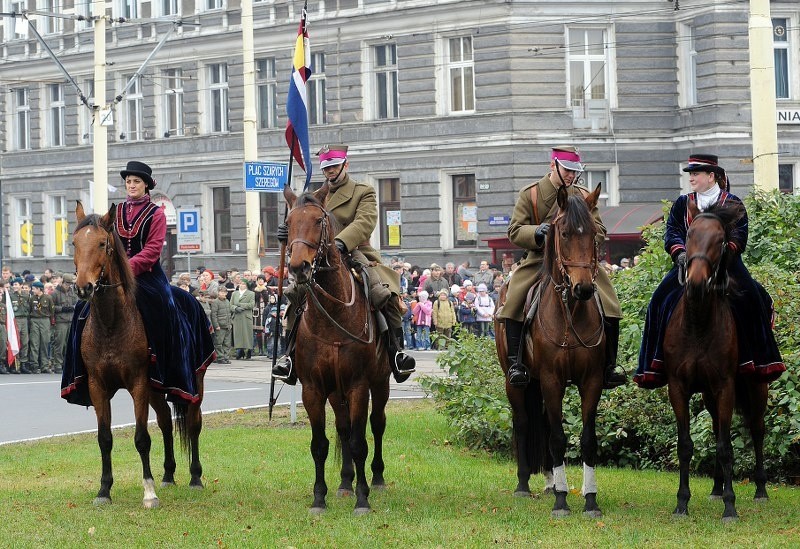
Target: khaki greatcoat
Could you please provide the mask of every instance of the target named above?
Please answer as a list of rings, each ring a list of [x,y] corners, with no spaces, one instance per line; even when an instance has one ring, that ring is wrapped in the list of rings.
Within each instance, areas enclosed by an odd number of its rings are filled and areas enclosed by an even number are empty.
[[[537,244],[535,240],[535,232],[538,227],[533,212],[533,203],[531,195],[531,188],[537,186],[538,219],[543,222],[550,222],[556,209],[557,190],[550,180],[549,174],[538,181],[524,187],[519,193],[507,233],[510,241],[521,248],[527,250],[527,254],[514,271],[510,279],[505,304],[497,316],[500,318],[524,321],[524,306],[527,295],[544,260],[544,247]],[[616,293],[606,272],[599,267],[596,283],[604,313],[607,317],[621,318],[622,314]],[[603,245],[607,231],[600,218],[597,206],[592,211],[598,231],[596,238],[598,245]],[[589,191],[584,187],[572,184],[567,190],[573,195],[586,195]]]

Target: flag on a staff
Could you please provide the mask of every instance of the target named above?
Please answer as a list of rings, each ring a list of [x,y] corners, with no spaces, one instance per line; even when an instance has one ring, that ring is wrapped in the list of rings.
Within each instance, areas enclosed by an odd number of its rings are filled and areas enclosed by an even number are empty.
[[[310,160],[309,132],[308,123],[308,103],[306,82],[311,76],[311,59],[306,21],[307,13],[307,0],[303,7],[293,59],[293,67],[286,106],[288,121],[285,136],[293,157],[306,174],[305,191],[309,185],[312,173],[312,164]]]
[[[8,289],[5,290],[6,311],[7,319],[6,318],[7,342],[7,362],[9,369],[14,362],[20,350],[20,343],[19,332],[15,318],[13,306]]]

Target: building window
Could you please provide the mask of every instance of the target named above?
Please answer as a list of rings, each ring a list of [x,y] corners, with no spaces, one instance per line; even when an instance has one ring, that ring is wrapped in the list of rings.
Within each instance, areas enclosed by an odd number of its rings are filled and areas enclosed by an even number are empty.
[[[5,28],[4,36],[8,36],[12,39],[28,39],[28,22],[19,17],[12,18],[10,17],[2,17]],[[9,12],[20,14],[27,11],[27,0],[11,0]]]
[[[163,71],[165,88],[164,91],[164,137],[184,135],[184,101],[183,78],[182,69],[167,69]]]
[[[612,180],[610,172],[606,170],[591,170],[583,173],[582,178],[585,186],[592,192],[599,183],[601,186],[601,193],[598,202],[598,207],[607,207],[619,205],[619,195],[617,185]]]
[[[15,139],[14,144],[14,148],[18,150],[31,149],[30,134],[30,113],[29,88],[18,88],[13,91],[16,127],[14,133]]]
[[[384,44],[373,47],[374,58],[373,63],[374,68],[375,104],[375,110],[376,118],[381,119],[397,118],[399,114],[398,72],[396,44]]]
[[[274,128],[278,126],[277,104],[277,78],[276,67],[274,58],[256,59],[256,76],[257,96],[258,118],[258,128],[263,129]]]
[[[779,164],[778,168],[779,170],[779,189],[781,192],[791,194],[796,192],[794,172],[794,164]]]
[[[92,15],[92,1],[86,1],[84,2],[75,2],[75,9],[76,15],[82,16],[84,19],[75,21],[75,27],[77,31],[87,30],[93,28],[94,23],[91,19]]]
[[[319,125],[327,123],[326,100],[325,55],[322,53],[312,53],[312,75],[309,81],[308,91],[309,109],[309,123]]]
[[[226,6],[224,0],[205,0],[205,5],[207,10],[215,10],[222,9]]]
[[[278,193],[259,193],[260,207],[261,234],[259,242],[267,249],[277,249],[279,246],[276,235],[278,224]]]
[[[51,84],[47,86],[50,102],[50,110],[49,115],[50,129],[49,134],[51,147],[65,146],[65,112],[64,89],[63,84]]]
[[[209,66],[209,71],[210,87],[209,85],[211,114],[210,127],[212,133],[229,132],[228,109],[228,80],[227,65],[223,63],[220,64],[213,64]]]
[[[680,25],[679,30],[679,54],[681,62],[680,67],[679,81],[680,89],[679,98],[681,107],[687,107],[697,105],[697,58],[695,28],[688,25]]]
[[[477,227],[477,211],[475,174],[458,174],[452,176],[454,213],[453,217],[454,221],[455,247],[473,246],[477,245],[478,232]]]
[[[143,97],[141,87],[141,77],[137,76],[129,75],[125,77],[125,85],[133,78],[125,97],[125,115],[123,130],[120,136],[120,140],[137,141],[143,139]]]
[[[44,0],[42,8],[43,11],[53,15],[41,15],[38,20],[42,23],[42,28],[43,34],[54,34],[62,32],[62,18],[56,15],[60,15],[61,7],[61,0]]]
[[[117,0],[117,9],[121,17],[128,19],[133,19],[139,17],[139,9],[138,0]]]
[[[214,215],[214,234],[215,252],[230,252],[232,248],[231,233],[231,220],[230,191],[230,187],[216,187],[212,189],[212,199]]]
[[[49,256],[70,256],[68,243],[70,235],[68,224],[67,211],[67,204],[65,196],[48,196],[48,215],[46,218],[48,237],[48,243],[46,253]]]
[[[474,63],[472,43],[472,37],[449,38],[448,72],[449,94],[450,100],[449,104],[451,112],[475,111]]]
[[[378,180],[379,198],[380,232],[380,242],[381,248],[397,248],[401,247],[401,201],[400,178],[383,178]]]
[[[13,254],[16,257],[33,257],[33,227],[31,211],[31,202],[29,198],[14,198],[14,204],[12,230]]]
[[[773,30],[773,40],[776,92],[776,99],[786,99],[790,98],[790,89],[789,85],[790,79],[789,47],[787,19],[783,18],[772,18]]]
[[[93,143],[94,117],[95,113],[100,113],[85,105],[78,97],[79,130],[80,134],[80,143],[85,145]],[[94,105],[94,78],[88,78],[83,81],[82,90],[87,99],[88,106]],[[99,118],[96,123],[100,123]]]
[[[179,7],[178,0],[161,0],[160,4],[161,8],[161,16],[175,15],[179,15]]]
[[[568,33],[567,63],[568,69],[569,99],[573,114],[573,126],[580,129],[607,129],[610,103],[609,73],[606,46],[608,42],[607,30],[602,28],[569,28]]]

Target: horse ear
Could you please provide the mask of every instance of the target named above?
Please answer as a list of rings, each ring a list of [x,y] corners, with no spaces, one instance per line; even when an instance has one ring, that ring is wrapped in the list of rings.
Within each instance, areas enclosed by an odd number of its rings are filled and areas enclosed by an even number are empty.
[[[560,209],[562,210],[566,209],[568,201],[568,194],[567,187],[563,184],[558,187],[557,193],[557,202]]]
[[[104,228],[110,232],[113,228],[114,224],[116,215],[116,206],[113,202],[108,212],[103,216],[99,220],[99,224]]]
[[[327,198],[330,190],[330,184],[326,181],[322,187],[313,193],[315,198],[322,204],[325,204]]]
[[[692,200],[688,200],[688,211],[690,214],[692,218],[693,218],[700,214],[701,213],[698,206],[697,205],[696,201]]]
[[[290,209],[294,207],[294,204],[297,198],[297,196],[294,192],[290,186],[285,186],[283,193],[285,199]]]
[[[81,200],[77,200],[76,208],[75,212],[77,221],[79,222],[83,220],[86,216]]]
[[[601,183],[598,183],[594,191],[587,196],[586,197],[586,201],[590,211],[594,209],[598,203],[601,189]]]

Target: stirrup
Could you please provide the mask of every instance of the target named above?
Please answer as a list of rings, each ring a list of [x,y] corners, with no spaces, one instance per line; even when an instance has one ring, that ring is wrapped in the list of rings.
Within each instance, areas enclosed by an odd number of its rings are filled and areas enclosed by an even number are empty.
[[[290,356],[287,354],[279,357],[272,371],[272,376],[275,378],[285,382],[291,378],[293,373],[293,362]]]
[[[509,383],[512,386],[518,388],[525,388],[530,382],[530,375],[526,367],[522,364],[514,363],[509,369],[507,374]]]
[[[415,366],[415,360],[412,356],[408,355],[401,351],[396,351],[392,360],[392,373],[394,378],[397,383],[403,383],[416,371]]]
[[[614,365],[604,370],[603,383],[603,389],[612,389],[618,387],[627,383],[627,373],[620,367]]]

